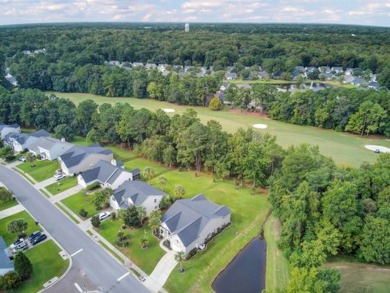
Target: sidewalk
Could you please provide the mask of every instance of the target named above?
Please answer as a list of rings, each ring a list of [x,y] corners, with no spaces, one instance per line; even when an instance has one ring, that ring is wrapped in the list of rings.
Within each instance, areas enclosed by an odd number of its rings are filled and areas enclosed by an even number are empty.
[[[35,188],[39,190],[40,189],[52,184],[56,182],[57,182],[55,178],[50,178],[41,182],[36,183],[34,186]]]
[[[2,211],[0,211],[0,219],[7,217],[22,211],[26,209],[21,205],[19,204],[15,206],[14,206]]]
[[[83,189],[80,185],[76,185],[78,186],[73,187],[58,194],[53,196],[49,199],[52,203],[56,203],[64,199],[73,195],[78,192],[82,191]]]

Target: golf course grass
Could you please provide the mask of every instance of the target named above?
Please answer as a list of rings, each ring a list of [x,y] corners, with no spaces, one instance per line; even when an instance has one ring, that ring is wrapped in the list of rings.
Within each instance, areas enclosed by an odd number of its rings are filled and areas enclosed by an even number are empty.
[[[181,114],[188,108],[193,108],[198,112],[198,116],[203,123],[213,119],[217,121],[222,125],[223,129],[229,132],[234,132],[238,129],[252,127],[253,124],[266,124],[269,128],[256,130],[262,133],[268,133],[277,137],[278,143],[284,147],[295,145],[306,142],[314,145],[318,145],[322,154],[333,158],[337,164],[347,166],[358,166],[365,161],[372,162],[376,160],[377,154],[364,148],[365,144],[372,144],[390,147],[390,140],[387,140],[382,137],[352,135],[352,134],[337,132],[333,130],[326,130],[309,126],[301,126],[277,121],[254,115],[247,115],[247,113],[232,113],[226,108],[222,111],[212,111],[207,108],[199,107],[180,106],[175,104],[148,99],[122,98],[113,98],[81,93],[60,93],[54,92],[58,97],[67,98],[77,104],[88,99],[93,99],[97,104],[108,103],[127,103],[136,109],[145,108],[154,111],[158,109],[171,108],[175,110],[175,113]],[[173,112],[167,115],[174,115]]]

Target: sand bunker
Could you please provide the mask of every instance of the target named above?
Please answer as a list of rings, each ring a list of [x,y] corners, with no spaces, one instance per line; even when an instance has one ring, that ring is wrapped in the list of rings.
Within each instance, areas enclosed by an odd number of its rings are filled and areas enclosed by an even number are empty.
[[[365,145],[365,149],[366,148],[373,151],[377,152],[377,150],[381,153],[390,153],[390,148],[382,146],[374,145]]]
[[[166,109],[162,109],[163,111],[167,113],[171,113],[175,112],[175,109],[172,109],[168,108]]]
[[[255,124],[254,123],[253,128],[262,129],[266,129],[268,126],[265,124]]]

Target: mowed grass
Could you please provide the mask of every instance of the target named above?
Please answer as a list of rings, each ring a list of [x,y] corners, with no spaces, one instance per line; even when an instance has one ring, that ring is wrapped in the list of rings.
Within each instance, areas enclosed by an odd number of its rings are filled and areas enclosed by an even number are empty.
[[[18,235],[16,234],[9,233],[7,229],[7,224],[12,221],[18,219],[23,219],[27,222],[28,226],[26,231],[24,232],[28,235],[37,230],[42,230],[40,227],[35,225],[35,221],[26,211],[22,211],[20,212],[15,214],[11,216],[4,218],[0,220],[0,234],[3,238],[7,246],[11,244],[16,240]]]
[[[287,259],[284,257],[283,253],[277,246],[277,242],[280,238],[281,226],[280,221],[275,217],[271,215],[268,219],[265,225],[264,230],[264,236],[267,243],[267,258],[266,281],[266,288],[267,292],[274,293],[280,292],[279,290],[286,288],[289,278],[289,268]]]
[[[119,231],[123,231],[128,237],[130,243],[129,247],[124,248],[116,246],[118,249],[130,259],[146,273],[150,275],[158,262],[165,253],[159,246],[159,240],[153,236],[151,231],[146,222],[143,227],[139,229],[126,229],[124,230],[121,228],[122,222],[121,220],[106,220],[101,223],[100,228],[98,232],[114,246]],[[147,249],[141,249],[141,242],[140,242],[145,234],[149,242],[149,245]]]
[[[141,158],[138,158],[127,161],[124,165],[127,170],[131,170],[137,168],[141,169],[141,174],[143,174],[145,168],[148,167],[152,167],[154,171],[154,173],[153,177],[157,177],[162,174],[169,170],[169,169],[158,163]]]
[[[119,160],[123,162],[126,162],[133,159],[137,157],[137,155],[133,152],[128,149],[124,148],[119,147],[121,146],[113,145],[108,145],[103,147],[110,149],[113,153],[114,159]]]
[[[341,288],[340,292],[351,293],[385,293],[389,292],[390,284],[390,266],[382,266],[359,263],[351,257],[337,257],[330,260],[325,266],[328,267],[333,267],[337,269],[341,272]]]
[[[1,204],[0,205],[0,211],[5,210],[18,204],[19,203],[15,200],[11,199],[10,201],[5,202]]]
[[[53,176],[55,172],[59,167],[58,161],[56,160],[52,161],[46,160],[36,160],[36,161],[29,163],[31,162],[25,162],[17,166],[19,169],[28,174],[32,177],[37,181],[40,182],[45,180],[48,179]]]
[[[32,263],[33,267],[33,271],[32,278],[27,281],[22,283],[18,289],[12,292],[18,293],[22,293],[37,292],[43,289],[43,284],[55,277],[59,277],[64,274],[69,265],[69,260],[63,260],[59,254],[61,249],[51,240],[49,240],[25,252],[26,256],[29,258]]]
[[[99,212],[91,201],[91,199],[93,195],[93,193],[87,195],[82,191],[60,201],[64,204],[76,214],[79,215],[79,212],[81,208],[85,209],[88,213],[87,217],[91,217]]]
[[[292,145],[296,145],[304,142],[319,146],[321,153],[334,159],[339,165],[358,166],[364,161],[373,162],[377,159],[377,154],[364,148],[365,144],[372,144],[390,147],[390,141],[380,137],[370,137],[355,135],[328,130],[320,129],[315,127],[294,125],[260,117],[256,115],[248,115],[229,112],[227,108],[223,111],[214,112],[207,108],[199,107],[180,106],[175,104],[148,99],[120,98],[111,98],[88,94],[72,93],[53,93],[60,97],[67,98],[77,104],[88,99],[93,99],[97,104],[108,103],[128,103],[133,107],[137,109],[144,108],[154,111],[158,109],[171,108],[175,110],[175,113],[181,114],[188,108],[193,108],[198,112],[198,116],[203,123],[213,119],[217,121],[222,125],[223,129],[229,132],[234,132],[238,129],[252,127],[253,124],[260,123],[267,124],[268,128],[264,130],[256,130],[262,133],[269,133],[276,136],[278,143],[284,147]]]
[[[45,187],[52,195],[55,195],[71,188],[77,185],[77,177],[67,177],[59,181]]]

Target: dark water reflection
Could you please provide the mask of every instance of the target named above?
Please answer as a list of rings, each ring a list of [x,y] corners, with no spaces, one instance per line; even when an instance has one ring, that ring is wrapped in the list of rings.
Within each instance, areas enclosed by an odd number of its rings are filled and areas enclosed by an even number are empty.
[[[266,241],[258,238],[255,238],[241,251],[225,269],[213,282],[212,287],[217,293],[260,293],[265,287],[266,259]]]

